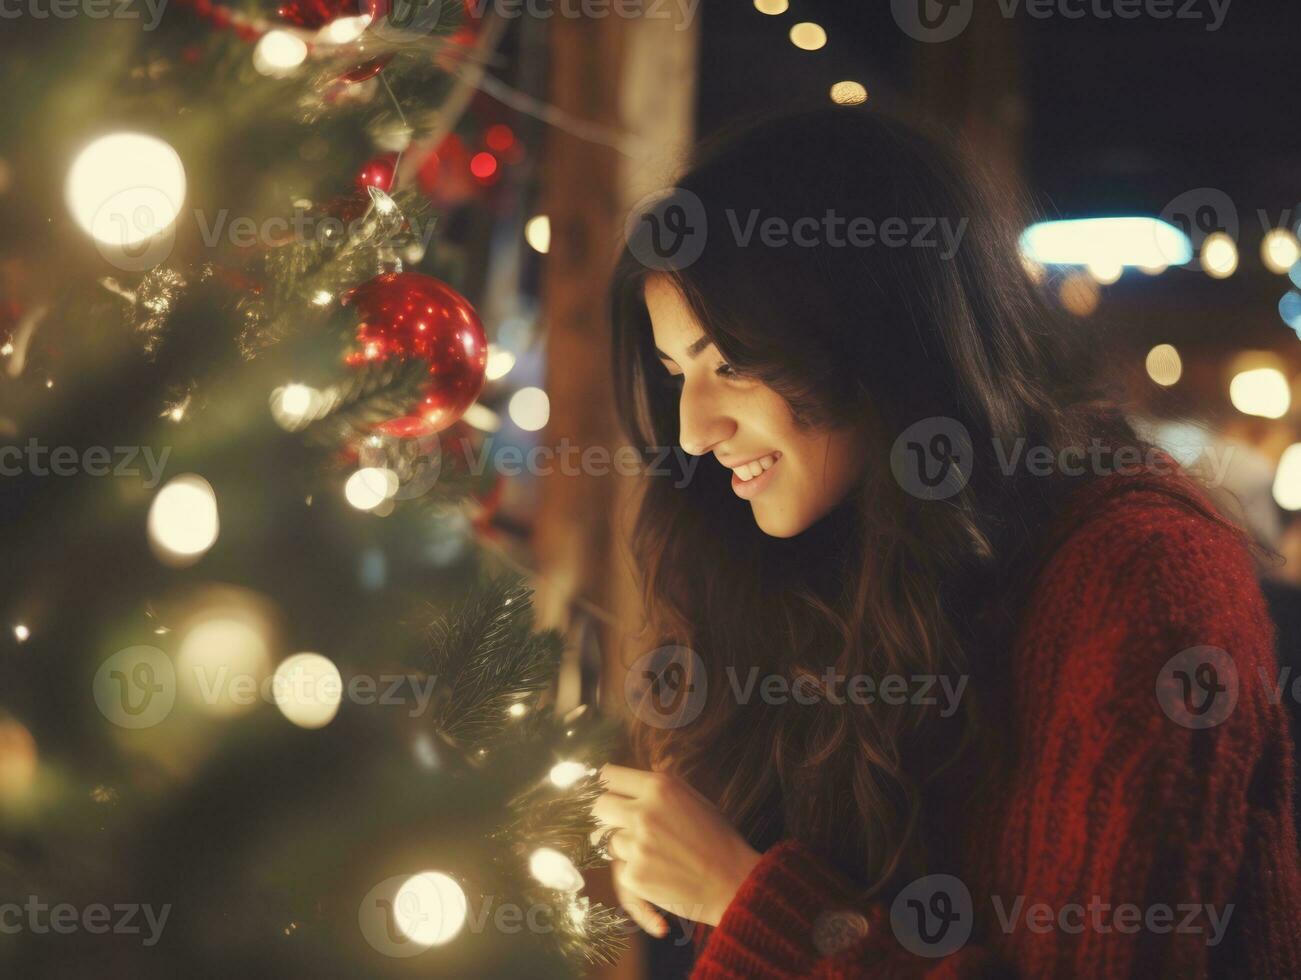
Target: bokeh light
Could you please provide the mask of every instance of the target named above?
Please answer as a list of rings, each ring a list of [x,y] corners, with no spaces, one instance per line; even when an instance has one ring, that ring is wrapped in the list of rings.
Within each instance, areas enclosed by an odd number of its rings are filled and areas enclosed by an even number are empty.
[[[170,481],[157,493],[150,507],[147,524],[148,535],[155,554],[166,564],[179,567],[194,563],[214,545],[219,533],[219,519],[215,492],[206,480],[195,474],[183,474]]]

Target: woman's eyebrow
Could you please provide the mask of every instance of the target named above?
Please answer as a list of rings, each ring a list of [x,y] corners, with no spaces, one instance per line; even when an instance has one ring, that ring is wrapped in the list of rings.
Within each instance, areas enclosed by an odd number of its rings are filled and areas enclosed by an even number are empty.
[[[713,342],[707,335],[703,335],[689,345],[686,352],[688,357],[693,359]],[[655,351],[660,359],[673,361],[672,357],[655,346]]]

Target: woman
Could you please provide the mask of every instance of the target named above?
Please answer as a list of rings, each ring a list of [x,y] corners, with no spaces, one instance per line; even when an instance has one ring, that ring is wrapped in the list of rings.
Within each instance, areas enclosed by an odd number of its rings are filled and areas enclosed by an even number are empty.
[[[649,672],[655,704],[674,694],[680,709],[666,723],[638,710],[638,768],[607,766],[596,810],[624,908],[648,932],[664,935],[667,911],[699,924],[695,977],[1301,975],[1301,882],[1291,810],[1292,760],[1267,618],[1243,539],[1171,460],[1138,441],[1119,410],[1079,382],[1089,373],[1065,340],[1082,326],[1054,322],[1018,259],[1015,231],[957,153],[938,140],[865,109],[830,108],[761,122],[722,138],[645,218],[622,256],[613,289],[615,383],[624,424],[638,444],[707,457],[690,473],[677,453],[670,474],[647,477],[633,541],[656,643],[682,645],[674,671]]]

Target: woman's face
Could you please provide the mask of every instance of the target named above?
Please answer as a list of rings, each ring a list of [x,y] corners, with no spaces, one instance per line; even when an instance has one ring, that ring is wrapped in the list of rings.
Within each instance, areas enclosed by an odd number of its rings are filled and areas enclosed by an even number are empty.
[[[732,471],[732,488],[738,497],[749,502],[757,524],[769,536],[785,538],[799,534],[834,508],[843,499],[862,471],[863,461],[857,432],[853,428],[831,430],[798,426],[786,400],[762,382],[736,374],[707,337],[676,287],[664,276],[649,277],[644,293],[653,328],[655,346],[668,373],[681,378],[680,437],[682,448],[693,455],[713,454],[719,463]]]

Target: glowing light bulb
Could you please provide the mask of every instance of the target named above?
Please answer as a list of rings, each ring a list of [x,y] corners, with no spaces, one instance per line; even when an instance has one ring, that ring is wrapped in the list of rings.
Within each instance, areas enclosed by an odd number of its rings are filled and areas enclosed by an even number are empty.
[[[1268,418],[1281,418],[1290,409],[1290,390],[1286,379],[1282,372],[1274,368],[1259,368],[1239,372],[1230,381],[1230,399],[1234,407],[1245,414]]]
[[[282,714],[292,723],[303,728],[314,729],[323,727],[331,722],[337,714],[342,698],[343,685],[339,670],[329,659],[317,653],[306,652],[291,655],[279,665],[273,677],[273,695]]]
[[[508,404],[508,412],[512,421],[521,429],[527,431],[536,431],[545,427],[549,418],[549,398],[542,389],[535,387],[525,387],[517,391],[511,398]]]
[[[552,848],[542,847],[535,850],[529,858],[529,871],[535,879],[545,887],[566,892],[578,892],[583,886],[585,881],[569,859],[562,853]]]
[[[573,761],[562,761],[551,768],[549,775],[550,781],[559,788],[568,788],[589,773],[589,769],[584,763]]]
[[[317,37],[322,42],[336,45],[349,43],[360,38],[370,24],[372,19],[370,13],[357,16],[341,17],[333,21],[324,27],[318,32]]]
[[[1280,459],[1273,484],[1272,491],[1274,499],[1281,508],[1291,511],[1301,510],[1301,443],[1294,443],[1285,449]]]
[[[363,467],[352,474],[346,482],[344,490],[348,503],[359,510],[374,510],[396,493],[399,486],[397,474],[387,468],[377,467]]]
[[[30,630],[26,625],[20,623],[13,626],[13,633],[17,642],[22,643],[26,641],[30,636]]]
[[[412,942],[425,947],[445,944],[454,938],[461,930],[466,920],[468,906],[464,892],[456,881],[442,872],[429,871],[412,876],[398,889],[393,906],[393,919],[397,929]]]
[[[285,30],[269,30],[258,42],[253,51],[253,65],[258,72],[269,77],[285,77],[293,73],[306,59],[308,52],[307,44],[297,35]]]
[[[175,223],[186,196],[186,175],[180,158],[170,145],[153,136],[128,132],[104,136],[91,143],[79,153],[68,173],[65,185],[65,199],[70,212],[79,226],[98,242],[121,248],[138,245],[166,231]]]
[[[1086,267],[1090,275],[1101,285],[1108,285],[1113,284],[1119,280],[1123,273],[1123,265],[1113,258],[1092,260]]]
[[[1239,265],[1239,257],[1237,245],[1228,235],[1222,232],[1217,232],[1208,236],[1203,243],[1201,255],[1201,264],[1205,272],[1213,278],[1224,279],[1233,275]]]
[[[1287,274],[1301,259],[1301,244],[1294,233],[1285,228],[1277,228],[1268,232],[1264,237],[1261,248],[1262,260],[1268,269],[1275,274]]]
[[[1182,373],[1182,364],[1181,359],[1176,348],[1169,344],[1161,344],[1154,347],[1149,351],[1145,361],[1146,370],[1153,382],[1164,387],[1172,386],[1180,380]]]
[[[833,102],[839,105],[860,105],[866,102],[868,98],[867,88],[857,81],[845,80],[833,84],[830,91],[830,96]]]
[[[151,505],[147,522],[148,536],[157,556],[166,564],[181,566],[195,563],[215,542],[219,532],[219,519],[215,494],[210,484],[197,474],[184,474],[168,482],[156,495]]]
[[[497,380],[509,373],[516,363],[516,358],[513,352],[490,343],[485,373],[488,380]]]
[[[774,16],[779,15],[785,12],[789,9],[789,4],[788,0],[754,0],[754,7],[761,13]]]
[[[815,22],[801,22],[792,27],[789,35],[792,43],[797,47],[803,50],[810,51],[818,50],[825,46],[827,42],[826,30]]]
[[[528,220],[525,226],[524,232],[527,243],[538,252],[542,254],[548,254],[551,241],[551,230],[549,217],[545,215],[538,215]]]

